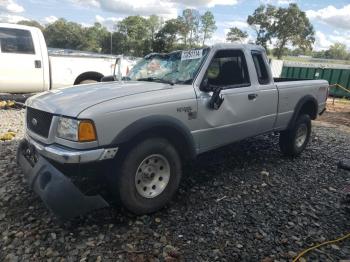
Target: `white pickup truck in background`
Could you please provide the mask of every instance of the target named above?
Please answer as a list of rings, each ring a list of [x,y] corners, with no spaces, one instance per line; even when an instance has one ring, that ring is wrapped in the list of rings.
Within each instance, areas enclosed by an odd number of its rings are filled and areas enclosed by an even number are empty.
[[[32,93],[45,91],[62,87],[94,82],[98,82],[104,76],[113,74],[118,56],[95,54],[90,54],[79,52],[69,54],[55,50],[49,53],[43,34],[38,28],[14,24],[10,24],[0,23],[0,93]],[[119,63],[120,67],[120,72],[122,76],[126,75],[136,61],[126,58],[122,58]]]

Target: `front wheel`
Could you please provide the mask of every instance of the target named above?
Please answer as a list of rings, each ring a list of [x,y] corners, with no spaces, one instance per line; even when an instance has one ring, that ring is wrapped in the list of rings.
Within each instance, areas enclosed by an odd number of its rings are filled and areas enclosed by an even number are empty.
[[[294,125],[292,129],[284,131],[280,133],[279,143],[282,153],[288,156],[297,156],[301,154],[306,147],[310,139],[311,131],[311,120],[309,116],[305,114],[299,116]]]
[[[116,175],[116,185],[113,185],[114,190],[118,192],[119,199],[124,206],[130,211],[138,215],[150,213],[157,211],[169,202],[177,190],[181,179],[181,161],[176,149],[166,139],[160,138],[151,138],[141,142],[129,151],[123,161],[119,170]]]

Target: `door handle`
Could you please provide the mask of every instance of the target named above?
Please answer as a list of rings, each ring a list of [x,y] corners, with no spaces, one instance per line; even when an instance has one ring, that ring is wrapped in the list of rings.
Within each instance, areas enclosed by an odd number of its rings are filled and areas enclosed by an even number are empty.
[[[248,99],[251,100],[255,100],[258,96],[258,94],[248,94]]]
[[[35,60],[35,62],[34,60],[35,68],[41,68],[41,61],[39,60]]]

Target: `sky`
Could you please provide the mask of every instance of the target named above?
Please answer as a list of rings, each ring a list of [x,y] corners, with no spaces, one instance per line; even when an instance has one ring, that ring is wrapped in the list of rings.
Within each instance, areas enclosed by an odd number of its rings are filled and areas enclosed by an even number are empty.
[[[247,17],[261,4],[272,4],[278,6],[288,6],[289,2],[297,3],[302,10],[305,11],[308,17],[314,26],[316,34],[315,50],[326,50],[331,45],[337,42],[345,43],[350,51],[350,0],[243,0],[0,0],[0,22],[6,22],[15,23],[21,20],[36,20],[43,24],[51,23],[60,18],[64,18],[70,21],[78,22],[85,26],[93,25],[95,22],[99,22],[111,29],[113,24],[127,16],[132,15],[137,15],[148,16],[154,14],[164,17],[165,19],[176,18],[186,8],[193,8],[198,9],[201,14],[208,10],[214,14],[216,20],[217,30],[208,44],[220,42],[225,42],[225,36],[230,27],[235,26],[248,32],[249,38],[253,40],[255,36],[253,31],[246,23]]]

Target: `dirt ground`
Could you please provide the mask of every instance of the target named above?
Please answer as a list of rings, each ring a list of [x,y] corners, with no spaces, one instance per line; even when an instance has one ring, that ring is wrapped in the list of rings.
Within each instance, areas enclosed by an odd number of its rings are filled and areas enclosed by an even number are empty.
[[[350,100],[342,99],[337,99],[329,98],[327,101],[327,111],[314,122],[322,122],[318,124],[324,125],[324,124],[330,127],[337,127],[345,131],[349,131],[350,133]]]

